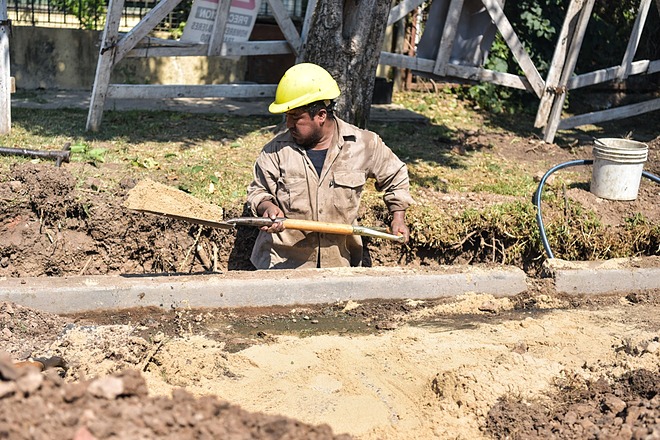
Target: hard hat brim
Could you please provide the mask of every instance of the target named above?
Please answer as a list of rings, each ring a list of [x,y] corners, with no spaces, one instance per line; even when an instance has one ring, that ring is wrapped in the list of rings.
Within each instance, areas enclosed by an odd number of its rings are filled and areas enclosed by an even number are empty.
[[[277,114],[281,114],[312,103],[318,101],[328,99],[335,99],[340,96],[340,91],[338,90],[330,95],[325,91],[320,91],[316,94],[303,96],[297,99],[287,102],[279,104],[275,101],[270,104],[268,109],[270,113]]]

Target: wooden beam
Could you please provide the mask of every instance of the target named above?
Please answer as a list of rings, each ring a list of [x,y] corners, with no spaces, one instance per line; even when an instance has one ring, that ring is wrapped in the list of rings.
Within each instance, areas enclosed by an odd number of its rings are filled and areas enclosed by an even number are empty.
[[[316,10],[317,0],[308,0],[304,19],[300,37],[301,43],[300,51],[298,53],[296,57],[295,63],[299,63],[303,61],[304,51],[304,44],[307,40],[307,37],[311,24],[315,10]]]
[[[566,62],[562,71],[558,88],[555,92],[555,96],[548,119],[548,123],[545,128],[543,133],[545,142],[553,142],[560,121],[567,90],[566,87],[569,79],[573,74],[586,30],[591,14],[595,0],[585,0],[579,15],[577,24],[575,28],[575,33],[571,41],[568,52]]]
[[[628,77],[632,62],[638,46],[651,3],[651,0],[642,0],[635,21],[624,56],[617,72],[616,76],[618,80],[623,80]]]
[[[117,48],[114,59],[115,64],[119,62],[128,52],[136,46],[136,44],[149,34],[181,1],[182,0],[162,0],[156,4],[156,6],[147,13],[138,24],[120,39],[117,43]]]
[[[451,0],[448,11],[439,47],[433,72],[436,76],[446,76],[447,66],[449,62],[454,43],[458,29],[461,13],[464,4],[464,0]]]
[[[252,56],[263,55],[286,54],[293,53],[290,46],[285,40],[277,40],[273,41],[258,41],[223,43],[223,47],[222,51],[224,56]],[[139,47],[129,52],[125,57],[168,57],[175,56],[179,57],[192,56],[207,56],[208,52],[208,44],[188,44],[175,45],[169,46]]]
[[[306,41],[314,11],[315,11],[317,0],[308,0],[307,7],[303,23],[303,25],[300,37],[302,42]]]
[[[9,44],[10,24],[7,13],[7,0],[0,0],[0,135],[9,134],[11,131],[11,87],[12,81],[10,71],[10,59]]]
[[[106,25],[102,34],[101,45],[91,98],[86,127],[86,131],[98,131],[102,118],[104,104],[117,49],[117,43],[119,39],[119,27],[123,10],[124,0],[110,0],[108,6],[106,21]]]
[[[155,99],[188,98],[246,98],[275,97],[276,85],[244,84],[191,85],[145,85],[111,84],[108,88],[107,97],[117,99]]]
[[[546,79],[546,87],[541,98],[537,112],[534,126],[537,128],[545,127],[550,113],[555,96],[555,91],[558,90],[560,78],[566,61],[566,55],[570,42],[575,30],[576,22],[577,18],[582,7],[582,0],[571,0],[556,44],[554,53]]]
[[[579,75],[573,76],[568,81],[567,86],[568,90],[576,89],[602,83],[616,79],[620,66],[615,66],[613,67],[605,68]],[[654,73],[660,70],[660,61],[638,60],[639,61],[632,62],[628,70],[628,75],[649,74]]]
[[[291,46],[293,52],[297,57],[300,53],[302,42],[297,30],[281,0],[267,0],[271,10],[285,38]]]
[[[645,73],[650,74],[660,72],[660,60],[655,60],[650,62],[649,63],[648,68]]]
[[[559,124],[558,129],[568,129],[576,127],[595,123],[621,119],[629,117],[635,116],[660,109],[660,98],[655,99],[639,103],[622,106],[601,111],[588,113],[563,119]]]
[[[423,4],[425,0],[404,0],[395,6],[391,8],[388,18],[387,27],[402,19],[416,8]]]
[[[490,82],[495,84],[527,91],[534,92],[527,78],[507,73],[494,71],[477,67],[467,66],[461,66],[450,64],[447,68],[447,77],[459,78],[473,81]],[[433,60],[425,59],[382,51],[380,56],[379,63],[385,65],[422,72],[432,73],[436,62]]]
[[[218,56],[223,55],[223,49],[224,37],[227,26],[227,22],[230,12],[231,0],[218,0],[219,3],[216,12],[213,29],[208,48],[208,56]]]
[[[533,62],[527,53],[509,21],[505,15],[501,5],[495,0],[482,0],[483,3],[504,39],[511,50],[514,57],[523,71],[537,97],[542,97],[545,87],[545,82],[540,75]]]

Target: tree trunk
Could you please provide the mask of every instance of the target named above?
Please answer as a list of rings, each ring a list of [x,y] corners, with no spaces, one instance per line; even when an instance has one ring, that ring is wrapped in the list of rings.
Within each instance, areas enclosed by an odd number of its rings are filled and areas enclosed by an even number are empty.
[[[319,0],[311,18],[306,44],[300,57],[303,61],[315,63],[325,68],[337,81],[342,93],[337,102],[337,115],[343,119],[365,129],[368,122],[377,66],[378,66],[385,29],[390,8],[390,2],[381,0]]]

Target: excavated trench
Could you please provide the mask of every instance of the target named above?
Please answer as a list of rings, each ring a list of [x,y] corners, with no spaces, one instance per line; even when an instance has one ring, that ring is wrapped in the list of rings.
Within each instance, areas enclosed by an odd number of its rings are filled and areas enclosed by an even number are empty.
[[[591,436],[642,438],[660,433],[659,378],[660,292],[634,292],[606,297],[567,297],[556,294],[548,282],[538,278],[528,291],[507,299],[469,293],[450,300],[345,301],[331,304],[226,309],[156,308],[105,310],[58,316],[3,302],[0,312],[0,329],[4,347],[15,361],[32,356],[59,355],[71,364],[59,379],[32,380],[30,388],[19,385],[22,375],[3,364],[0,399],[0,433],[21,439],[26,425],[35,438],[69,437],[98,438],[132,435],[183,437],[221,432],[221,426],[237,422],[246,431],[290,433],[291,438],[328,438],[344,432],[360,438],[403,438],[413,429],[422,438],[446,438],[452,435],[470,438],[583,438]],[[125,211],[121,202],[135,182],[123,179],[115,191],[104,190],[92,179],[80,187],[66,170],[42,164],[25,163],[12,167],[11,178],[0,184],[0,277],[17,278],[56,276],[187,273],[208,273],[209,261],[221,271],[252,271],[248,258],[257,231],[243,227],[233,232],[204,229],[176,220]],[[467,240],[436,249],[367,242],[365,264],[379,266],[431,267],[460,262],[502,264],[498,256],[508,254],[511,238],[497,229],[476,229],[466,234]],[[539,266],[522,264],[540,258],[540,248],[508,262],[535,274]],[[651,229],[638,254],[657,255],[657,237]],[[103,377],[119,378],[125,392],[113,393],[111,384],[94,382]],[[647,188],[641,197],[651,200],[658,195]],[[44,406],[55,414],[45,419]],[[493,241],[505,251],[494,252]],[[613,236],[626,237],[625,233],[610,231]],[[243,409],[221,403],[222,398]],[[203,394],[220,400],[202,400]],[[199,422],[181,422],[199,416]]]

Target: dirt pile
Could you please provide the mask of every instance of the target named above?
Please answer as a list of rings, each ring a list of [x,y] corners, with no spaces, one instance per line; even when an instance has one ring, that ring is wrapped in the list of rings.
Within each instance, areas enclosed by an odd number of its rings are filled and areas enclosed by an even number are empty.
[[[542,400],[531,402],[522,402],[509,395],[492,408],[488,415],[488,431],[496,438],[514,438],[543,439],[552,438],[573,439],[596,438],[639,439],[660,438],[660,373],[646,370],[629,371],[612,382],[603,377],[593,380],[588,380],[574,375],[570,375],[558,381],[555,392]]]
[[[212,396],[196,398],[183,389],[174,390],[171,397],[149,397],[145,380],[137,370],[126,370],[121,373],[92,380],[67,383],[53,371],[43,374],[30,368],[16,369],[6,352],[0,355],[0,437],[15,439],[38,439],[71,438],[77,440],[112,439],[148,439],[152,438],[175,439],[189,438],[202,439],[230,438],[235,439],[349,439],[346,435],[334,436],[329,426],[311,426],[292,419],[248,412]]]

